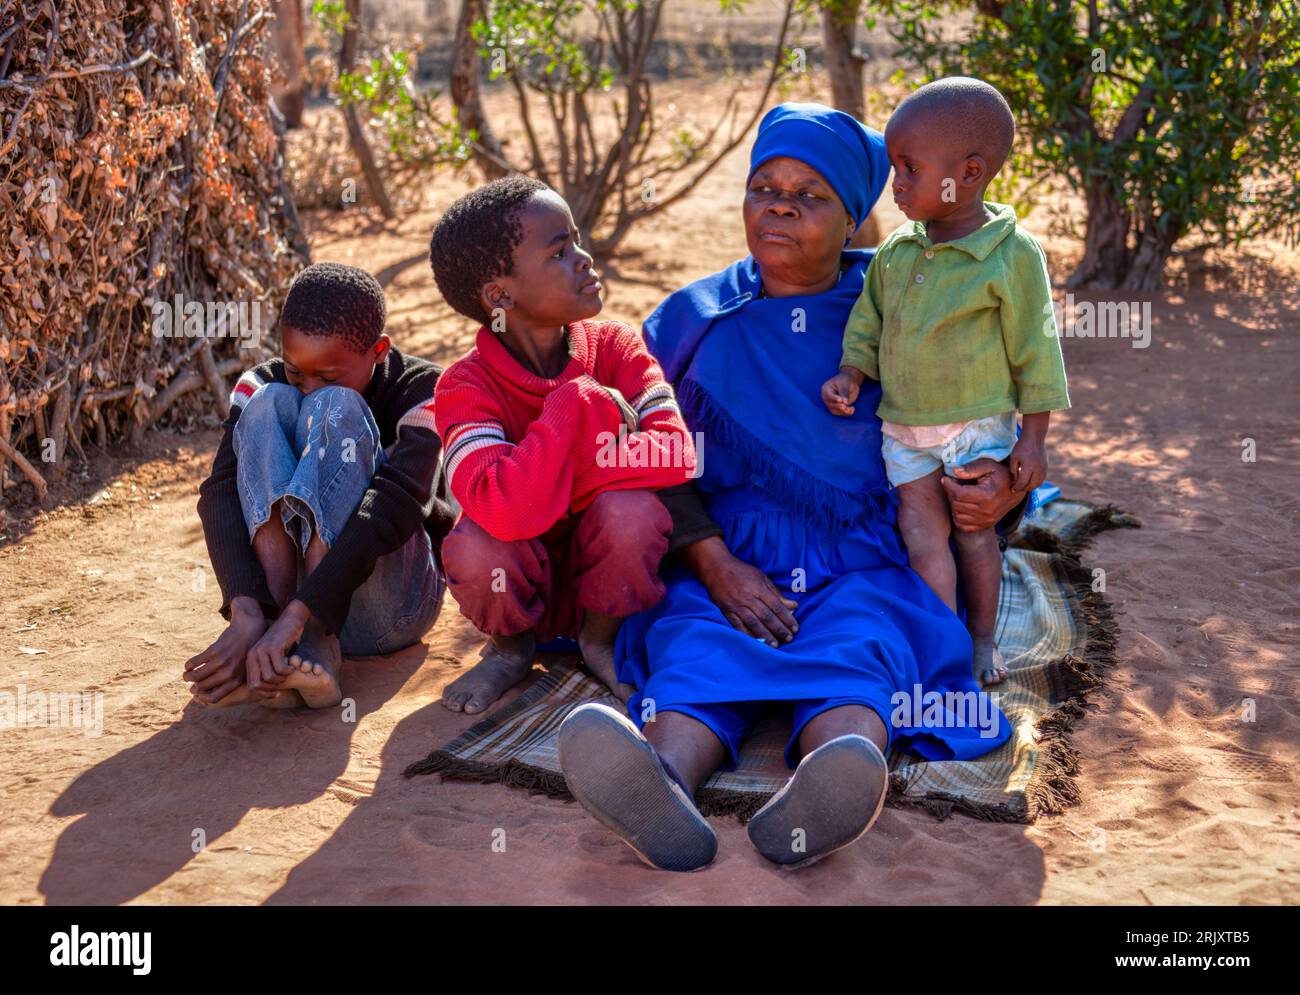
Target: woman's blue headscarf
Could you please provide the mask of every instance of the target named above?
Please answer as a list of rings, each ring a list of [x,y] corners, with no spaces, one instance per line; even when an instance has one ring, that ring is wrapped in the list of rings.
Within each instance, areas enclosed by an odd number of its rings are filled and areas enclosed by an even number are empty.
[[[879,384],[864,381],[853,417],[839,418],[828,413],[820,397],[820,384],[838,371],[843,327],[860,292],[873,250],[845,249],[842,255],[843,276],[834,288],[815,296],[763,298],[759,267],[752,255],[667,297],[643,324],[646,343],[674,385],[689,427],[726,448],[755,484],[792,510],[833,531],[850,524],[889,492],[880,454]],[[751,159],[752,168],[777,155],[805,162],[823,175],[860,225],[884,188],[889,170],[882,137],[842,112],[816,104],[784,104],[765,114]],[[706,446],[699,486],[708,491],[711,464]]]
[[[784,103],[770,110],[761,121],[751,155],[748,178],[765,162],[778,156],[800,160],[818,171],[833,188],[855,222],[855,231],[865,220],[884,187],[889,170],[883,134],[867,127],[847,113],[816,103]]]

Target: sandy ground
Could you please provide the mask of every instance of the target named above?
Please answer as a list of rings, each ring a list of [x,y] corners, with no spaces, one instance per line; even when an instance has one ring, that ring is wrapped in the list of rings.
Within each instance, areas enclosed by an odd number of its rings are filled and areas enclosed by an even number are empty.
[[[1103,569],[1122,627],[1117,666],[1076,730],[1083,803],[1028,828],[887,809],[870,835],[838,856],[799,874],[775,870],[751,849],[738,822],[716,819],[721,854],[708,870],[685,876],[652,872],[577,806],[500,787],[402,778],[402,768],[471,723],[437,704],[442,688],[476,658],[477,637],[449,600],[426,644],[388,658],[348,661],[343,676],[356,721],[339,712],[213,711],[191,703],[180,665],[221,631],[195,503],[217,435],[152,433],[138,454],[97,458],[71,475],[68,500],[55,510],[10,522],[0,539],[0,692],[103,692],[103,730],[24,728],[1,730],[0,903],[773,903],[1280,903],[1300,900],[1296,762],[1300,740],[1297,522],[1300,449],[1300,297],[1296,262],[1269,245],[1258,247],[1155,301],[1152,346],[1135,350],[1126,339],[1064,341],[1075,408],[1055,421],[1053,477],[1069,495],[1117,505],[1140,516],[1145,528],[1102,535],[1089,559]],[[744,253],[738,209],[746,162],[743,146],[691,197],[635,232],[626,252],[607,270],[608,315],[637,323],[667,291]],[[390,297],[390,330],[402,347],[444,362],[460,355],[473,332],[437,296],[425,259],[430,223],[461,186],[440,180],[429,207],[385,228],[352,214],[313,221],[315,258],[357,262],[381,273]],[[1064,277],[1077,243],[1048,241],[1055,276]],[[1256,462],[1242,461],[1244,438],[1256,440]],[[886,231],[901,219],[886,209]]]

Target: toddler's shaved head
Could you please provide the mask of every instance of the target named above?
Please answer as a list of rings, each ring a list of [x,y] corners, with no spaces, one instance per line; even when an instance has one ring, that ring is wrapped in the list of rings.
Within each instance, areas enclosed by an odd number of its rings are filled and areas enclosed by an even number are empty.
[[[889,123],[894,126],[921,124],[928,134],[940,137],[961,156],[979,154],[987,161],[991,175],[999,170],[1011,149],[1015,131],[1014,119],[1009,105],[997,89],[982,80],[970,77],[949,77],[926,84],[912,93],[899,105]]]

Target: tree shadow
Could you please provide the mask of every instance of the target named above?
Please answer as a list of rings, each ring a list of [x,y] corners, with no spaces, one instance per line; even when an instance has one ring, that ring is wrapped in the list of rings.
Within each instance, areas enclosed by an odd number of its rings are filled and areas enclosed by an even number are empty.
[[[190,702],[179,721],[79,775],[50,807],[52,816],[84,815],[64,830],[38,885],[48,904],[120,904],[136,898],[183,869],[201,848],[220,847],[220,839],[253,808],[279,808],[304,804],[321,795],[346,769],[355,722],[345,722],[342,709],[274,711],[250,705],[221,710]],[[345,661],[341,676],[345,694],[355,700],[357,721],[383,706],[423,664],[429,648],[422,643],[388,656]]]
[[[385,290],[400,274],[411,267],[427,261],[429,256],[426,250],[389,265],[375,273],[375,278]]]

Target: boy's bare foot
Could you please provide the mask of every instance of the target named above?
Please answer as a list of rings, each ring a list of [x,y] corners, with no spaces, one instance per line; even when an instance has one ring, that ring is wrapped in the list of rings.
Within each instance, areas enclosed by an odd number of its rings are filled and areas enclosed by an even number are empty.
[[[211,707],[224,708],[251,703],[256,700],[251,690],[246,683],[238,686],[219,699],[205,702]]]
[[[636,688],[618,681],[614,656],[614,642],[622,619],[587,611],[578,639],[581,654],[585,664],[595,677],[604,683],[624,705],[635,692]]]
[[[241,606],[233,609],[231,620],[220,636],[207,648],[185,663],[183,679],[191,684],[191,692],[197,700],[209,705],[224,707],[248,702],[251,693],[245,683],[245,657],[249,650],[261,637],[269,626],[257,606],[253,612]]]
[[[342,659],[338,637],[326,632],[318,621],[311,619],[307,623],[293,653],[286,661],[291,669],[281,687],[281,691],[295,690],[307,706],[313,708],[327,708],[338,704],[343,699],[337,676]],[[268,707],[293,707],[293,704],[275,703]]]
[[[254,703],[266,708],[277,709],[289,709],[303,707],[305,703],[303,698],[297,690],[280,688],[269,698],[254,699]]]
[[[261,697],[255,694],[247,684],[241,684],[223,697],[210,703],[211,707],[225,708],[245,704],[256,704],[264,707],[280,709],[301,707],[304,703],[297,691],[280,689],[269,697]]]
[[[535,635],[531,631],[515,636],[493,636],[482,650],[480,662],[448,686],[443,695],[442,704],[451,711],[477,714],[491,706],[510,688],[525,678],[531,669],[535,654]]]
[[[976,637],[974,641],[973,672],[976,681],[982,686],[996,685],[1008,678],[1009,672],[994,639]]]

